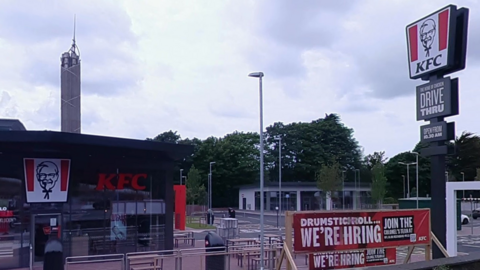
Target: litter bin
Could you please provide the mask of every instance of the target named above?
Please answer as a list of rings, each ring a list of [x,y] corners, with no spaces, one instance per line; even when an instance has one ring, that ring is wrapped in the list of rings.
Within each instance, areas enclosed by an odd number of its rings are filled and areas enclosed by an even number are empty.
[[[212,252],[220,252],[225,251],[225,247],[224,240],[217,234],[213,232],[209,232],[205,237],[205,247],[207,253]],[[225,268],[225,255],[209,255],[207,254],[205,262],[205,269],[212,270],[224,270]]]
[[[52,239],[48,240],[45,246],[44,261],[43,270],[64,270],[63,261],[63,247],[61,242],[57,239]]]

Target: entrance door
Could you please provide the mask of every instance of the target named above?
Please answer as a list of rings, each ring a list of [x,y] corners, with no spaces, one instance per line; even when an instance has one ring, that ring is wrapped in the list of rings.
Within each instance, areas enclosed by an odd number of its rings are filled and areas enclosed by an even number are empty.
[[[31,241],[33,249],[32,251],[33,253],[33,262],[39,262],[43,261],[44,257],[45,245],[48,240],[52,238],[56,238],[61,240],[61,214],[54,213],[56,214],[36,214],[32,215],[31,223],[32,225],[31,232]]]
[[[246,198],[242,198],[242,209],[245,210],[246,210],[246,206],[247,202]]]

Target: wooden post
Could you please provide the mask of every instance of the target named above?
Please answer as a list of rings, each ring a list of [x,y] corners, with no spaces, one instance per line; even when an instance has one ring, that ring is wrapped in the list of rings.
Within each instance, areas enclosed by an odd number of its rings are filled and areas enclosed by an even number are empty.
[[[286,211],[285,222],[285,239],[286,247],[290,252],[290,254],[292,254],[293,248],[292,238],[293,232],[293,215],[294,213],[290,211]],[[288,270],[292,270],[292,266],[289,260],[287,260],[286,269]]]
[[[408,251],[403,263],[406,264],[408,263],[410,259],[415,247],[413,246],[408,246]]]
[[[437,246],[445,257],[445,258],[449,258],[449,254],[448,253],[441,243],[432,231],[431,233],[431,238],[433,241]]]
[[[431,260],[432,242],[432,238],[430,234],[430,238],[429,245],[425,246],[425,259],[426,261],[430,261]],[[429,232],[431,232],[431,220],[430,211],[428,215],[428,220]]]

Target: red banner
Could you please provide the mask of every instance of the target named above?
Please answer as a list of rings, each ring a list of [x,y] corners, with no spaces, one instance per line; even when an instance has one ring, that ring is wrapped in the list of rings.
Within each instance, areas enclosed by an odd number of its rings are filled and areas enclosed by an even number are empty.
[[[417,210],[375,211],[333,212],[303,212],[294,213],[293,219],[294,241],[294,252],[318,252],[363,249],[417,245],[430,243],[430,209],[419,209]]]
[[[374,249],[350,251],[309,254],[309,270],[321,270],[340,269],[349,268],[366,267],[383,265],[396,264],[396,248],[382,248],[378,249]]]

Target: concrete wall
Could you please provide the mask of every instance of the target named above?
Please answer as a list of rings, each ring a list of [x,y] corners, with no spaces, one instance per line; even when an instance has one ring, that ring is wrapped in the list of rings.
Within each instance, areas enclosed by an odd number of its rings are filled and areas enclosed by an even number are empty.
[[[240,189],[239,192],[239,209],[244,210],[255,210],[255,189]],[[243,198],[246,198],[246,209],[243,209]],[[250,208],[248,207],[249,205],[250,207]]]

